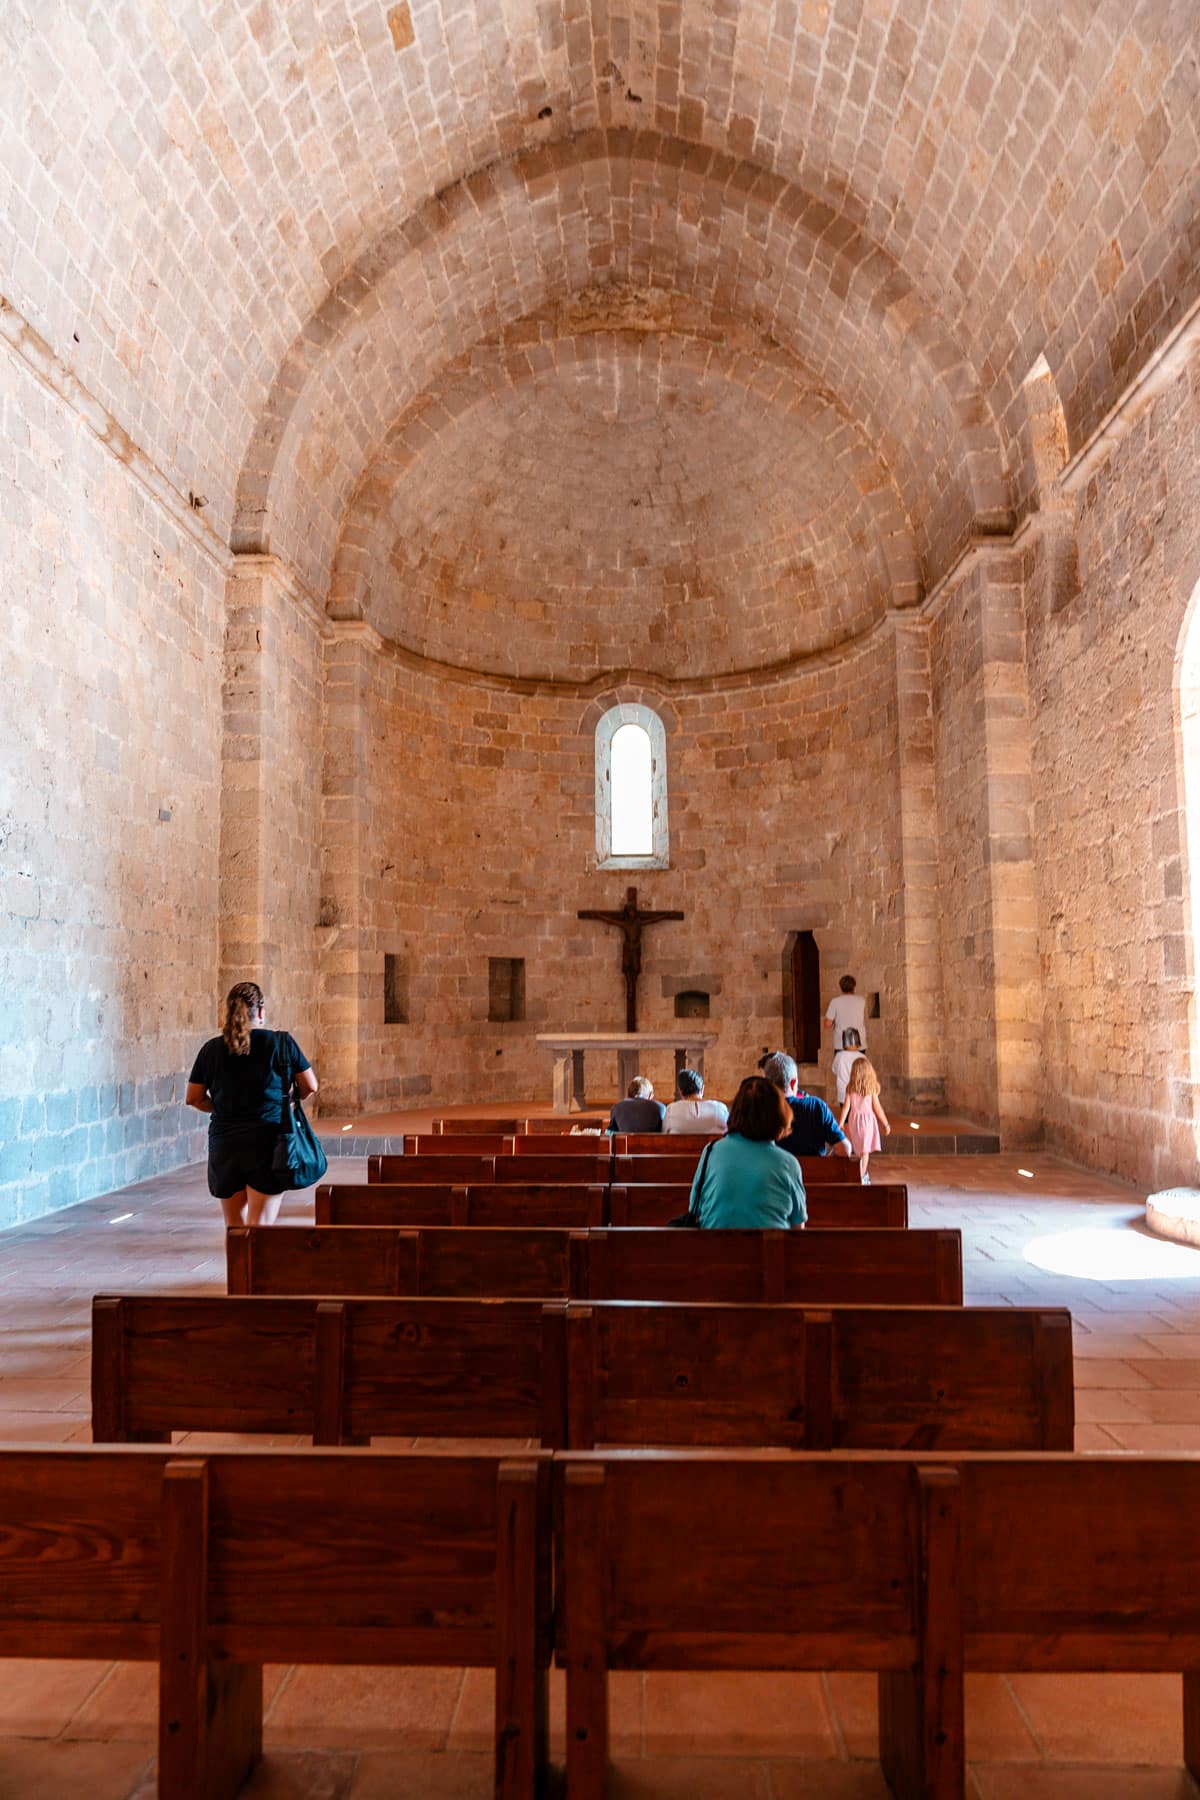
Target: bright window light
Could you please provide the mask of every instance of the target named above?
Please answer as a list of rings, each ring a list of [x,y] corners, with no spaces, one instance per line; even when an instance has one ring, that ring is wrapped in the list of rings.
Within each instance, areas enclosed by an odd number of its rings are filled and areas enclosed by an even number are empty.
[[[914,1131],[919,1131],[921,1127],[919,1123],[914,1121],[910,1121],[910,1128]]]
[[[1045,1236],[1025,1245],[1024,1259],[1040,1270],[1062,1276],[1111,1283],[1200,1277],[1200,1249],[1157,1238],[1132,1221],[1119,1228],[1086,1227]]]
[[[627,724],[620,727],[613,736],[611,747],[611,808],[612,854],[620,856],[650,856],[653,852],[652,760],[650,735],[639,725]]]
[[[1021,1176],[1028,1179],[1034,1179],[1033,1171],[1019,1167],[1016,1172]]]
[[[132,1212],[127,1212],[109,1220],[109,1224],[115,1224],[127,1221],[134,1216]]]

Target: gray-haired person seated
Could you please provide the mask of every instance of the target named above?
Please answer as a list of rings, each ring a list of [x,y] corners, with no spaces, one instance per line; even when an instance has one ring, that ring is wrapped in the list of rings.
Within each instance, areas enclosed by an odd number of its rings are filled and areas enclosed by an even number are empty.
[[[720,1101],[703,1099],[704,1087],[703,1078],[695,1069],[685,1068],[679,1071],[676,1080],[677,1099],[666,1107],[662,1128],[665,1134],[692,1134],[715,1135],[723,1134],[728,1128],[728,1108]]]
[[[664,1106],[653,1098],[653,1086],[647,1077],[637,1076],[629,1084],[626,1098],[617,1102],[611,1109],[608,1132],[624,1134],[657,1133],[663,1129]]]

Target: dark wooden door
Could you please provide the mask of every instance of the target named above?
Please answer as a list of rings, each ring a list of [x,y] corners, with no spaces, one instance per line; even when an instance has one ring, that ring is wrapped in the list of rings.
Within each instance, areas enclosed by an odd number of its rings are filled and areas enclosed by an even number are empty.
[[[821,1030],[820,968],[819,950],[813,932],[806,930],[794,933],[791,955],[792,1018],[794,1042],[793,1055],[799,1064],[815,1064],[819,1061]]]

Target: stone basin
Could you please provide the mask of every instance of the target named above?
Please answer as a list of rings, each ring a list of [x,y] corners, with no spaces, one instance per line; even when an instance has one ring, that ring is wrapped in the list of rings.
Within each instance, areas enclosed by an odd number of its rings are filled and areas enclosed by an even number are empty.
[[[1159,1236],[1200,1248],[1200,1189],[1186,1188],[1173,1188],[1148,1196],[1146,1203],[1146,1222],[1149,1229]]]

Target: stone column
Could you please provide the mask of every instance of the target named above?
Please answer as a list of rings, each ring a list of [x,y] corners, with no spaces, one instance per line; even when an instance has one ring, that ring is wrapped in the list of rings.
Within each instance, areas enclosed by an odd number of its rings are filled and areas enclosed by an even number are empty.
[[[354,621],[335,623],[325,649],[326,719],[322,789],[323,843],[320,921],[320,1033],[323,1062],[322,1082],[326,1111],[357,1113],[361,1108],[369,981],[367,958],[369,947],[364,894],[369,808],[365,715],[377,640],[369,627]]]
[[[1042,1132],[1043,1028],[1032,810],[1031,728],[1021,564],[1016,554],[988,557],[980,581],[983,721],[987,773],[985,821],[991,916],[988,948],[993,973],[997,1110],[1002,1140],[1012,1144],[1037,1141]]]
[[[917,615],[899,615],[894,621],[898,758],[899,820],[901,847],[901,883],[897,902],[904,1001],[904,1030],[896,1048],[900,1057],[899,1077],[908,1106],[938,1106],[944,1099],[945,1035],[939,914],[939,874],[936,785],[928,621]]]
[[[237,556],[226,588],[219,891],[221,993],[243,978],[259,981],[270,999],[270,1021],[290,1029],[312,1054],[315,1038],[315,963],[312,931],[316,920],[319,817],[316,795],[320,755],[320,637],[323,620],[313,600],[274,556]]]

